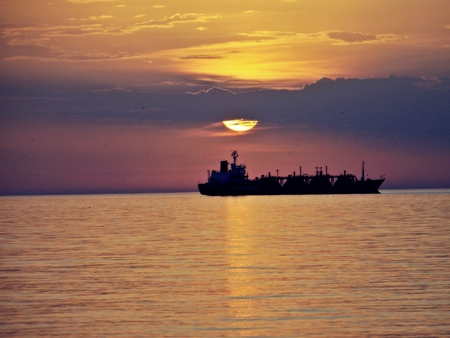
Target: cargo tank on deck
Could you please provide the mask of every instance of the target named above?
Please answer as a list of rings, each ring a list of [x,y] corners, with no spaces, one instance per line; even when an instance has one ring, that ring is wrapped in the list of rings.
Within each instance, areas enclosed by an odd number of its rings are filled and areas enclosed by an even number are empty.
[[[370,194],[379,193],[378,189],[386,179],[382,176],[378,179],[365,178],[364,162],[362,162],[362,173],[361,180],[352,174],[345,173],[338,175],[332,175],[328,174],[328,168],[325,166],[325,174],[322,167],[316,167],[315,175],[302,174],[300,169],[300,175],[295,174],[286,176],[273,176],[269,173],[267,176],[263,175],[254,179],[249,179],[245,165],[237,163],[238,151],[233,151],[231,155],[233,159],[230,167],[227,160],[221,161],[219,171],[213,170],[208,173],[208,182],[197,184],[201,195],[216,196],[262,195],[285,195],[330,194]]]

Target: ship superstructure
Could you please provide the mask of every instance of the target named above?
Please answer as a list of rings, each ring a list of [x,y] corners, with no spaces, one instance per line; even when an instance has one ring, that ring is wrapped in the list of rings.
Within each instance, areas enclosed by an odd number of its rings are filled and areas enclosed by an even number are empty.
[[[204,195],[215,196],[254,195],[279,195],[296,194],[300,195],[307,194],[360,194],[379,193],[378,189],[384,181],[384,177],[377,179],[365,178],[364,161],[362,164],[362,171],[361,180],[352,174],[345,173],[338,175],[329,175],[327,165],[324,172],[322,167],[316,167],[315,175],[301,174],[301,166],[298,176],[294,171],[292,175],[284,176],[279,176],[277,170],[277,175],[273,176],[270,172],[266,175],[262,175],[253,179],[249,179],[246,170],[246,166],[242,164],[237,165],[237,159],[238,155],[237,151],[233,151],[231,155],[233,160],[229,169],[229,161],[221,161],[220,166],[220,171],[216,171],[208,172],[208,182],[198,184],[199,192]]]

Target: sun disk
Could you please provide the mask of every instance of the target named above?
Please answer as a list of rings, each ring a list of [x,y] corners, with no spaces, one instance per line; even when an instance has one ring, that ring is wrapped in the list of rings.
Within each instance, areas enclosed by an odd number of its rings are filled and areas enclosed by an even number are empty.
[[[244,132],[249,130],[253,128],[258,122],[259,121],[254,120],[236,119],[234,120],[229,120],[223,121],[223,124],[228,128],[234,131],[240,132]]]

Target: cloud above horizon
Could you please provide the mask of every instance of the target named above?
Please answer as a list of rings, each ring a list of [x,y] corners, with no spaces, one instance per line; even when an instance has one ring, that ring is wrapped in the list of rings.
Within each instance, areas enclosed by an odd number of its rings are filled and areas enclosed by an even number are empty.
[[[378,40],[377,36],[372,34],[365,33],[349,32],[336,31],[332,31],[327,34],[331,39],[335,39],[340,40],[347,42],[358,42],[371,41]]]

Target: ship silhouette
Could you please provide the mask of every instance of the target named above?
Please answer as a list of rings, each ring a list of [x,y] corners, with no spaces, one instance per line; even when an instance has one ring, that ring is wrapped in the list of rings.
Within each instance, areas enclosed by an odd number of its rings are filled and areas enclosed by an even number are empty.
[[[353,174],[344,173],[339,175],[332,175],[328,174],[328,168],[325,166],[325,174],[321,167],[316,167],[315,175],[301,174],[301,168],[298,176],[294,171],[293,175],[283,176],[278,175],[274,176],[269,173],[258,178],[253,179],[249,179],[245,165],[236,163],[238,155],[237,151],[233,151],[231,155],[234,158],[230,169],[228,161],[220,161],[220,171],[212,170],[212,172],[208,171],[208,178],[207,182],[198,184],[199,191],[202,195],[215,196],[263,195],[291,195],[326,194],[372,194],[379,193],[378,189],[385,180],[383,176],[378,179],[365,178],[364,162],[362,162],[362,175],[360,180]]]

